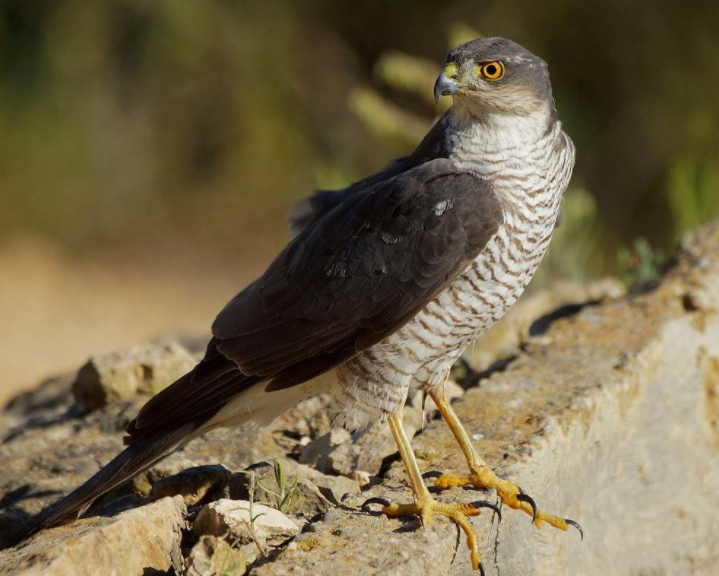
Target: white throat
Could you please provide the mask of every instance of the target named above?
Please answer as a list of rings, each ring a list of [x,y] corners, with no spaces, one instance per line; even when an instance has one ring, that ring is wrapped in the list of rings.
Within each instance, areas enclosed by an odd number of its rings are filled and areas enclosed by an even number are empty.
[[[478,152],[494,153],[516,149],[520,149],[535,145],[538,141],[546,137],[555,123],[554,114],[549,105],[519,114],[508,114],[474,109],[463,103],[455,103],[448,117],[454,124],[453,136],[454,144],[464,148],[470,147]]]

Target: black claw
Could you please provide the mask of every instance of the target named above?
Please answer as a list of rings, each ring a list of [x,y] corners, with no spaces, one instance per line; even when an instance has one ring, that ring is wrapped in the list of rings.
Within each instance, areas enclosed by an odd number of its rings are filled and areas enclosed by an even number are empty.
[[[428,471],[421,475],[423,479],[438,478],[444,475],[443,474],[443,473],[439,471]]]
[[[574,527],[579,531],[580,535],[580,541],[583,541],[584,534],[581,525],[575,521],[574,521],[570,519],[565,519],[565,522],[569,525],[573,526]]]
[[[479,564],[480,576],[486,576],[485,573],[482,563]]]
[[[501,511],[499,507],[493,503],[486,501],[477,501],[470,504],[475,508],[485,508],[492,509],[498,517],[498,522],[501,522],[502,518]]]
[[[532,498],[521,491],[516,497],[518,501],[528,503],[531,507],[533,512],[532,519],[533,524],[537,518],[538,510],[536,504]]]
[[[388,506],[392,503],[390,501],[384,498],[378,497],[374,497],[365,501],[362,505],[361,510],[365,512],[369,512],[369,504],[380,504],[384,507]]]

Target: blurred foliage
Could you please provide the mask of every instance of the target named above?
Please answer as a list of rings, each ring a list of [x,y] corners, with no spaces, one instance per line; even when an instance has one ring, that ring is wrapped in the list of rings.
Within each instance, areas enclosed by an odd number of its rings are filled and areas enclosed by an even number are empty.
[[[537,282],[542,282],[556,276],[578,279],[596,276],[595,270],[601,270],[599,255],[597,250],[602,231],[598,223],[596,202],[593,195],[585,189],[571,186],[565,193],[562,201],[563,219],[561,225],[554,231],[551,246],[537,274]]]
[[[366,124],[368,128],[375,136],[407,146],[419,143],[431,126],[431,122],[426,122],[412,114],[407,112],[389,102],[374,90],[366,87],[359,87],[352,90],[349,99],[350,109]]]
[[[442,110],[432,102],[433,79],[448,48],[477,35],[503,34],[541,55],[550,65],[559,114],[579,149],[574,181],[565,199],[566,218],[541,273],[590,277],[616,271],[618,249],[639,237],[665,251],[684,230],[719,215],[719,99],[719,33],[714,2],[557,0],[535,3],[513,0],[408,1],[380,2],[205,0],[143,2],[139,0],[1,0],[0,5],[0,240],[19,233],[41,235],[80,254],[103,249],[149,253],[161,246],[189,245],[226,259],[276,248],[287,239],[284,216],[291,204],[317,187],[338,187],[380,168],[390,159],[408,153]]]
[[[618,255],[621,278],[627,286],[636,286],[646,284],[656,279],[659,274],[664,261],[664,256],[663,252],[652,247],[650,243],[643,237],[638,237],[631,247],[623,247],[619,250]]]
[[[667,193],[673,219],[673,226],[675,231],[685,231],[705,222],[707,218],[719,214],[719,167],[706,160],[697,160],[682,158],[672,162],[669,173]]]

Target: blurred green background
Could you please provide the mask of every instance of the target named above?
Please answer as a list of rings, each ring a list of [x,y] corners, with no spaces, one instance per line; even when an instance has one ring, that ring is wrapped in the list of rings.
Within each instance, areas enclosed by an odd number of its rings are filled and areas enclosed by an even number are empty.
[[[382,167],[389,159],[409,153],[442,109],[431,101],[432,82],[449,47],[478,35],[503,35],[520,42],[549,62],[559,114],[579,150],[575,175],[565,201],[567,215],[538,278],[540,284],[557,275],[581,278],[617,273],[635,258],[661,250],[667,255],[681,232],[719,215],[719,30],[714,2],[579,0],[514,1],[371,1],[92,0],[0,0],[0,300],[0,320],[30,336],[49,329],[38,312],[30,323],[17,299],[43,279],[37,276],[40,266],[57,266],[51,286],[103,269],[108,289],[94,324],[88,324],[88,340],[100,348],[111,343],[91,337],[113,304],[112,286],[137,286],[137,298],[171,300],[171,291],[197,288],[158,321],[132,325],[132,341],[146,332],[208,325],[213,311],[263,268],[287,238],[285,215],[292,204],[315,189],[341,186]],[[60,308],[84,289],[76,309],[100,295],[93,279],[50,291]],[[209,295],[195,316],[187,312],[202,294]],[[17,344],[17,333],[6,330],[0,344]],[[129,306],[117,312],[117,318],[141,312]],[[169,278],[151,290],[153,275]],[[37,309],[37,294],[25,306]],[[3,267],[3,255],[16,264]],[[131,266],[132,280],[122,275]]]

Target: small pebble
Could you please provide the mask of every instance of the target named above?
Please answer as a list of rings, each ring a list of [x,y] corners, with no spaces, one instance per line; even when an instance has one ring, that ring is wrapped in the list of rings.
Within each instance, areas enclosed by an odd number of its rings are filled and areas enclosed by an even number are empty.
[[[323,516],[323,521],[329,523],[334,521],[340,518],[340,514],[336,511],[334,510],[330,510],[326,512],[325,512]]]

